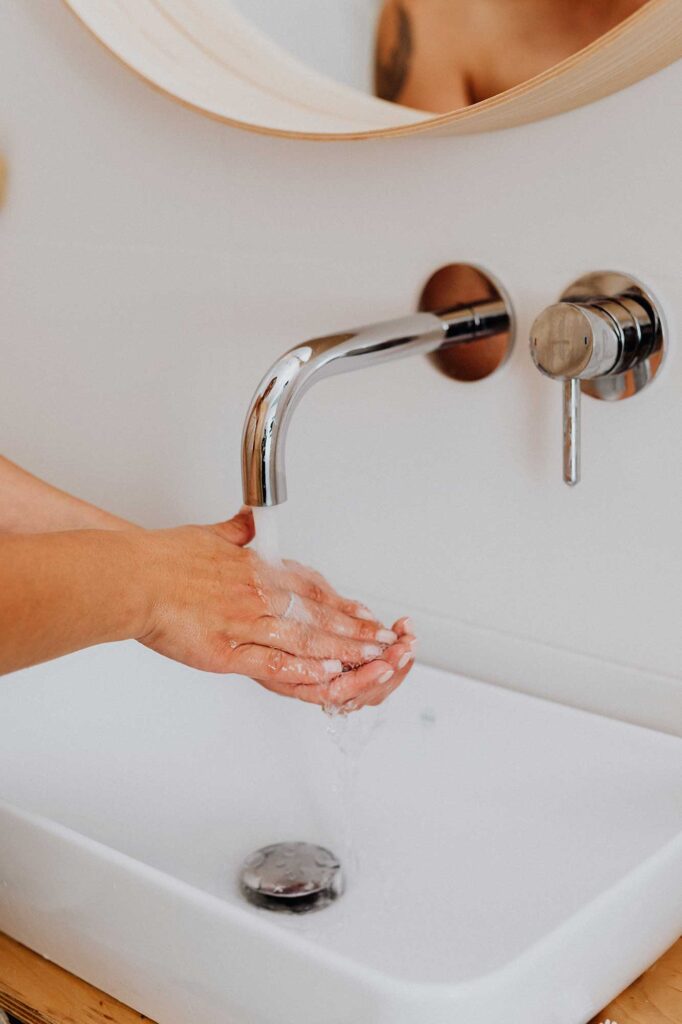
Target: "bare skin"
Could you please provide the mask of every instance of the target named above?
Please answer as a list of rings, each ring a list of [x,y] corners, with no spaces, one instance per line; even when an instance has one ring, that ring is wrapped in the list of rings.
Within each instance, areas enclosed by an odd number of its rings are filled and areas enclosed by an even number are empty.
[[[594,41],[641,8],[648,0],[385,0],[378,25],[375,66],[375,93],[383,98],[409,106],[438,113],[450,111],[486,99],[532,78],[560,62]]]
[[[135,638],[160,654],[207,672],[247,674],[269,690],[310,702],[355,708],[380,702],[402,682],[411,666],[415,641],[407,620],[399,620],[389,631],[360,603],[342,598],[318,573],[292,562],[271,566],[246,547],[255,534],[249,509],[221,524],[148,531],[51,487],[2,458],[0,463],[0,673],[8,672],[99,643]]]
[[[75,529],[110,529],[133,528],[133,524],[53,486],[33,475],[4,457],[0,456],[0,534],[10,532],[33,533]]]

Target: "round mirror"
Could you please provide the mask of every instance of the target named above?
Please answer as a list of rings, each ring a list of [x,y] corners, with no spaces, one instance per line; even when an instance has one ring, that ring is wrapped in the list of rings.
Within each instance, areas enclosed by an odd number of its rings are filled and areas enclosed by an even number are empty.
[[[223,120],[259,131],[311,138],[350,138],[435,130],[442,134],[502,128],[545,117],[602,97],[664,67],[682,55],[682,0],[116,0],[65,0],[87,27],[130,68],[181,102]]]

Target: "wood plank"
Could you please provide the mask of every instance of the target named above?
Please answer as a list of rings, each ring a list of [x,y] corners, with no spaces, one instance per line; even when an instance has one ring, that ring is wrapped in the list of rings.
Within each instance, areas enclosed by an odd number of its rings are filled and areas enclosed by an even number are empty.
[[[0,1007],[28,1024],[139,1024],[143,1021],[153,1024],[149,1019],[0,933]],[[682,938],[667,953],[594,1019],[590,1024],[601,1024],[608,1019],[615,1024],[682,1024]]]
[[[138,1024],[149,1019],[81,980],[6,936],[0,932],[0,1007],[26,1024]]]
[[[682,938],[671,949],[591,1022],[591,1024],[600,1024],[607,1019],[616,1024],[682,1024]]]

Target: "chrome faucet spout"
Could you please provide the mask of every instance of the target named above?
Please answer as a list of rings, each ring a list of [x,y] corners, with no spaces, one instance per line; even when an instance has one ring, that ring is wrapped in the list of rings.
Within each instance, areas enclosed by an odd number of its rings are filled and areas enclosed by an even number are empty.
[[[283,503],[287,498],[285,459],[286,435],[292,414],[301,398],[312,384],[322,378],[414,354],[425,355],[443,347],[479,339],[510,328],[510,315],[504,301],[487,300],[477,304],[462,306],[437,313],[423,312],[308,341],[293,348],[276,361],[263,378],[252,399],[245,422],[242,441],[242,475],[244,503],[254,507],[271,506]]]

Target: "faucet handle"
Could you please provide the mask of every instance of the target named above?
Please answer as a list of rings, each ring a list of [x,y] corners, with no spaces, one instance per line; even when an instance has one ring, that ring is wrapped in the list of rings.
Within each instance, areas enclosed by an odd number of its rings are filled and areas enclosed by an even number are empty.
[[[564,381],[563,408],[563,480],[570,486],[574,486],[579,482],[581,465],[580,448],[581,442],[580,429],[581,393],[579,379],[571,378]]]
[[[531,329],[531,354],[537,368],[548,377],[563,382],[563,479],[569,486],[575,485],[580,480],[580,410],[581,390],[593,397],[612,400],[630,397],[650,381],[660,366],[664,342],[661,315],[649,292],[633,279],[620,274],[602,273],[583,277],[563,293],[561,300],[545,309],[535,320]]]
[[[588,379],[608,374],[616,367],[621,353],[622,343],[617,323],[595,304],[561,301],[546,308],[536,319],[531,328],[531,352],[536,365],[541,372],[555,380]]]
[[[618,363],[622,347],[620,334],[614,321],[605,317],[601,311],[588,305],[562,301],[545,309],[535,321],[531,329],[531,353],[537,367],[546,376],[563,382],[563,479],[570,486],[577,484],[580,478],[580,419],[581,379],[589,379],[610,373]]]

